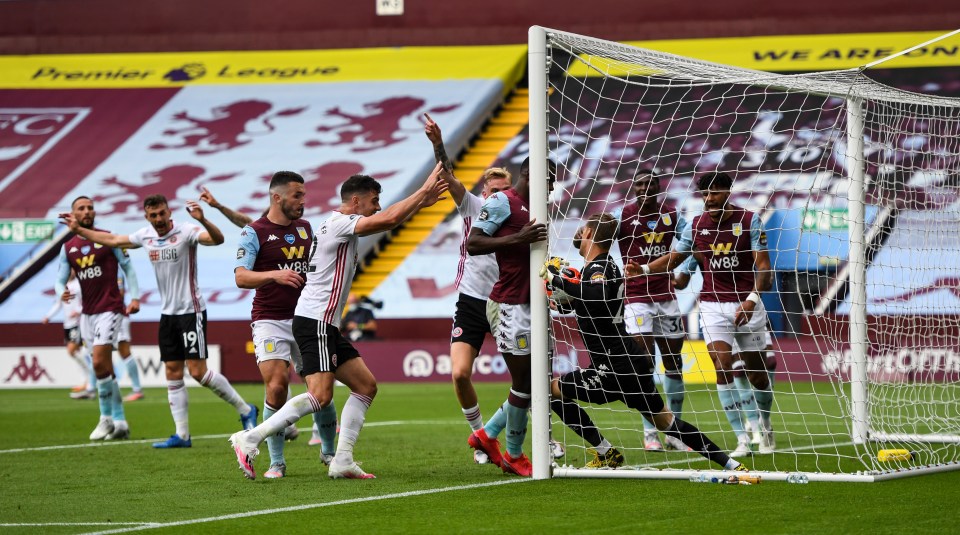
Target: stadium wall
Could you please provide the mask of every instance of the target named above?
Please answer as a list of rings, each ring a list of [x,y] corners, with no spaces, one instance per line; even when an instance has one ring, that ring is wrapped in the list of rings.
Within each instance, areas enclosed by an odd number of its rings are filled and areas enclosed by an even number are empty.
[[[429,45],[473,45],[525,43],[527,28],[535,24],[613,40],[662,39],[699,37],[933,30],[960,27],[960,12],[949,2],[922,0],[910,2],[854,0],[839,3],[819,0],[799,3],[728,0],[710,3],[651,0],[639,4],[617,0],[595,0],[586,11],[578,0],[553,0],[549,2],[505,0],[451,4],[432,1],[406,2],[402,16],[377,16],[374,1],[352,2],[289,0],[276,3],[247,0],[171,1],[146,3],[117,0],[8,0],[0,3],[0,54],[34,54],[100,52],[299,49]]]

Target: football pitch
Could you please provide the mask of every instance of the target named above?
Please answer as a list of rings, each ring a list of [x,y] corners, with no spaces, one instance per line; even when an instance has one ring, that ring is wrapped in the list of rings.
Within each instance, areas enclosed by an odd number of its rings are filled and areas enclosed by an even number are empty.
[[[126,404],[132,440],[94,445],[86,440],[97,419],[96,402],[70,400],[64,390],[0,390],[0,424],[4,431],[0,454],[0,530],[4,533],[115,533],[119,532],[212,533],[316,532],[329,533],[513,533],[559,531],[566,533],[692,532],[779,533],[955,533],[960,516],[955,505],[960,499],[960,471],[869,484],[813,482],[800,485],[769,481],[750,486],[697,484],[686,481],[569,479],[534,481],[507,476],[491,465],[475,465],[466,442],[468,430],[449,384],[382,384],[356,448],[356,457],[377,480],[330,480],[318,459],[318,447],[308,447],[310,419],[300,420],[301,438],[286,445],[288,476],[281,480],[244,480],[226,438],[240,427],[235,411],[203,388],[189,389],[193,448],[167,451],[151,449],[150,443],[167,437],[173,429],[164,389],[149,389],[144,400]],[[707,463],[683,453],[646,453],[629,448],[626,463],[670,464],[673,458],[706,469]],[[479,384],[478,389],[485,417],[489,416],[508,388],[502,384]],[[566,463],[582,467],[584,443],[555,431],[567,444]],[[262,385],[239,385],[238,390],[250,401],[262,406]],[[723,445],[733,440],[718,436],[715,419],[698,423]],[[265,443],[256,462],[259,474],[269,465]],[[623,416],[588,408],[599,422]],[[770,462],[759,455],[745,464],[761,469]],[[347,392],[339,387],[335,395],[340,408]],[[691,407],[708,402],[692,396]]]

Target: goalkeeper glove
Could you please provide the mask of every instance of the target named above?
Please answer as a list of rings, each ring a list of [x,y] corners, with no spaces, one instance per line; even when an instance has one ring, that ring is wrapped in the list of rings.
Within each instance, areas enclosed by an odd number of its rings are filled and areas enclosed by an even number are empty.
[[[539,273],[541,278],[546,282],[550,283],[556,275],[559,275],[562,269],[569,266],[569,262],[560,257],[549,257],[541,268]]]

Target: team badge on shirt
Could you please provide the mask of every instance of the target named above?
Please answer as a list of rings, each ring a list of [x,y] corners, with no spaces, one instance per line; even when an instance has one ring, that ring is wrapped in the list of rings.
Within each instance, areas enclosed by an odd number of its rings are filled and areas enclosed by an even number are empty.
[[[605,277],[603,272],[598,272],[593,274],[590,278],[591,281],[604,281]]]
[[[663,224],[668,226],[672,225],[672,219],[669,214],[663,214],[662,217]]]
[[[734,236],[740,236],[742,233],[742,224],[740,223],[734,223],[732,227],[732,231]]]
[[[103,245],[98,243],[95,243],[94,246],[95,249],[99,249],[103,247]]]
[[[308,236],[306,231],[304,227],[296,227],[297,234],[298,234],[301,239],[308,239]]]

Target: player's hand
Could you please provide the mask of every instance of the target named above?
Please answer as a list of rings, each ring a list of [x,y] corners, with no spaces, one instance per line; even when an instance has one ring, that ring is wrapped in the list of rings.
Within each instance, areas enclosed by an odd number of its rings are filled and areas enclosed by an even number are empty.
[[[76,233],[79,228],[79,222],[73,217],[72,213],[61,213],[57,215],[69,229],[71,232]]]
[[[292,270],[287,269],[285,270],[278,270],[273,272],[273,281],[278,284],[295,288],[299,288],[303,286],[304,282],[304,278],[298,273]]]
[[[734,319],[735,325],[740,326],[747,324],[752,317],[756,304],[751,301],[743,301],[738,308],[735,314]]]
[[[560,274],[565,267],[569,266],[569,262],[560,257],[553,256],[547,259],[540,270],[540,276],[544,281],[548,283],[552,282],[554,277]]]
[[[140,310],[140,303],[139,299],[132,299],[126,308],[127,315],[137,314]]]
[[[65,290],[61,296],[61,300],[66,303],[68,303],[76,296],[69,291],[70,290]]]
[[[673,277],[671,281],[674,288],[680,290],[685,289],[689,284],[691,278],[690,274],[684,273],[676,273]]]
[[[200,222],[204,221],[204,216],[202,207],[195,201],[189,200],[186,203],[186,209],[190,216],[196,220]]]
[[[44,326],[45,325],[49,324],[49,318],[45,317],[41,320],[41,322]]]
[[[440,200],[447,198],[443,195],[449,188],[449,184],[440,178],[441,173],[445,172],[444,168],[442,163],[438,162],[424,184],[423,188],[425,189],[426,195],[420,205],[420,208],[430,207]]]
[[[548,235],[547,226],[542,223],[537,223],[535,218],[526,224],[514,235],[519,243],[533,243],[547,240]]]
[[[442,144],[442,134],[439,125],[430,117],[428,113],[423,113],[426,121],[424,130],[427,137],[433,145],[437,145]]]
[[[219,209],[221,205],[209,191],[206,187],[201,187],[201,191],[200,200],[204,202],[214,209]]]

